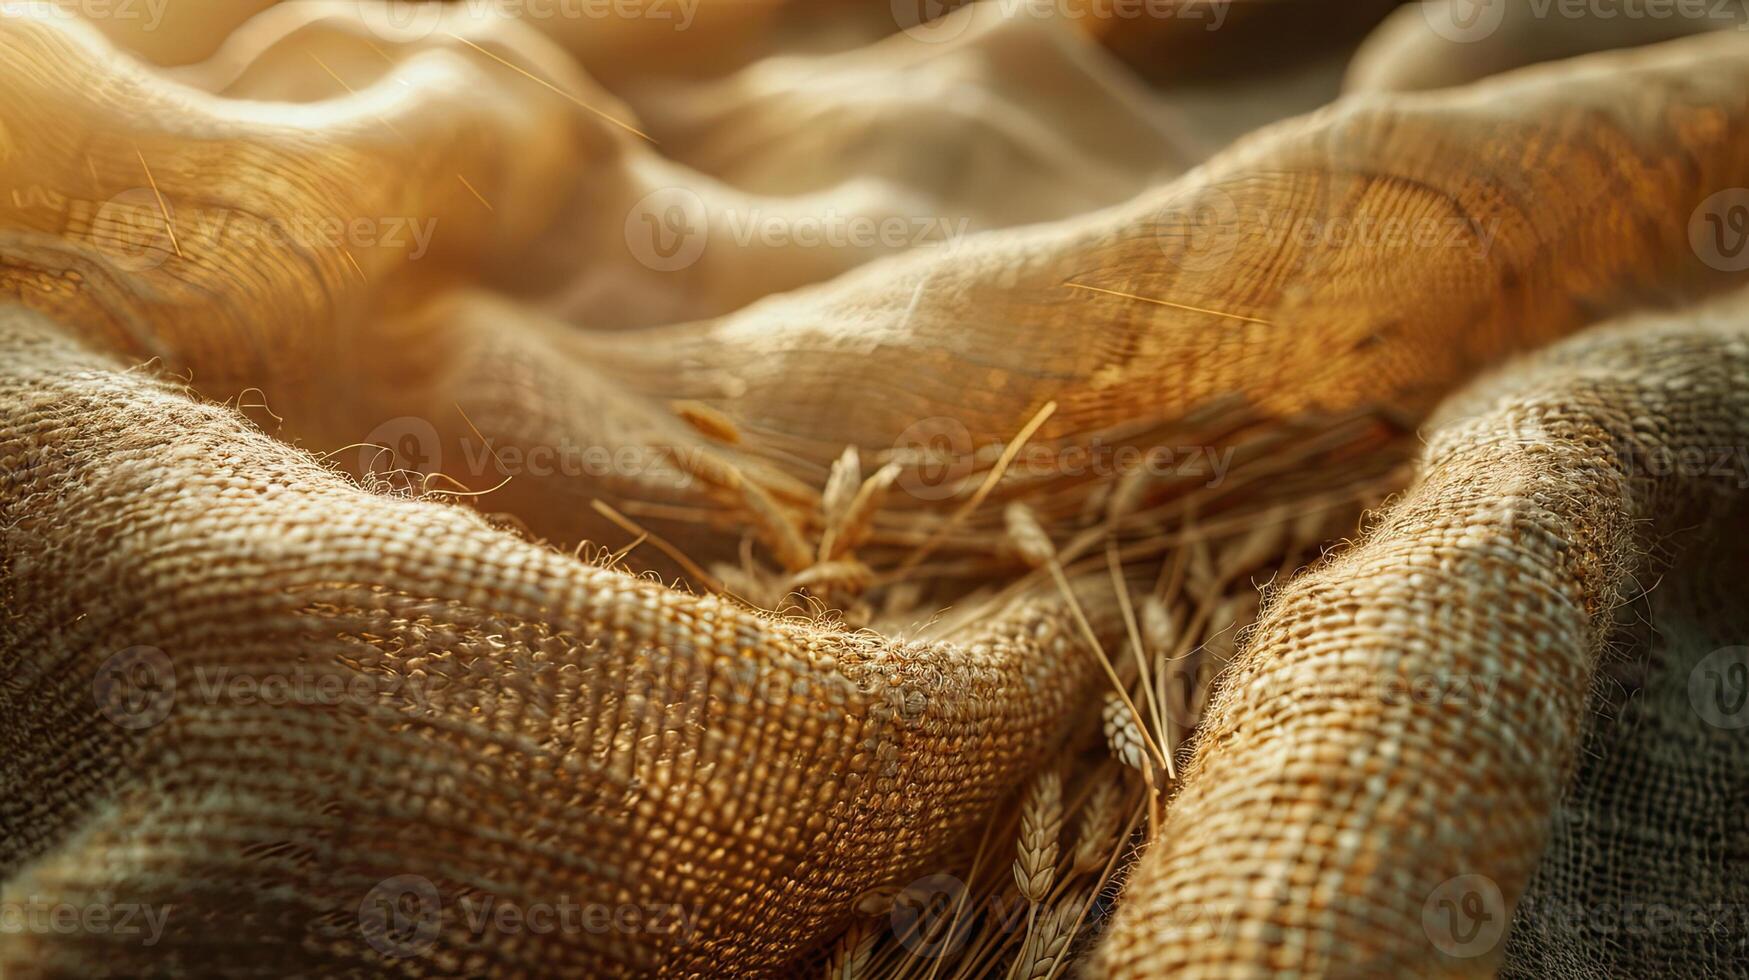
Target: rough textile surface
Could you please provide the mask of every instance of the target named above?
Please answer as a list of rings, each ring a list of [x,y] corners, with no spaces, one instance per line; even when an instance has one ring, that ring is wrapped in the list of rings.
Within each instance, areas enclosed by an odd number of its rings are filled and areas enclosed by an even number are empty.
[[[120,894],[139,904],[193,904],[199,915],[177,916],[160,950],[118,936],[111,949],[4,947],[12,962],[69,969],[93,956],[121,974],[163,965],[205,969],[331,969],[388,962],[353,923],[372,888],[404,874],[430,881],[446,910],[426,966],[446,975],[508,970],[704,972],[714,962],[770,964],[845,911],[863,889],[918,868],[927,847],[962,830],[1027,768],[1092,666],[1068,644],[1063,613],[1024,604],[963,645],[922,646],[764,620],[721,599],[689,597],[516,540],[457,507],[370,496],[216,407],[84,351],[38,317],[11,310],[0,328],[8,417],[0,454],[7,476],[4,591],[8,652],[4,870],[7,896]],[[470,943],[463,902],[579,893],[618,903],[672,902],[691,918],[637,934],[583,932],[575,945]],[[303,672],[318,688],[327,672],[349,672],[335,705],[317,699],[200,700],[202,683]],[[161,723],[151,702],[93,703],[99,670],[159,670],[150,688],[179,695]],[[146,647],[138,664],[110,658]]]
[[[892,4],[700,0],[681,25],[561,4],[49,0],[0,6],[0,974],[788,976],[824,965],[870,976],[1117,976],[1742,974],[1749,959],[1749,616],[1738,594],[1749,565],[1749,36],[1729,17],[1573,24],[1522,11],[1475,35],[1466,0],[1405,6],[1348,55],[1393,0],[1246,4],[1220,29],[1221,1],[1135,24],[989,0],[919,23]],[[965,918],[966,960],[929,962],[898,913],[944,873],[996,904],[1027,892],[1017,933]],[[1161,448],[1231,470],[1134,476],[1109,460]],[[1240,80],[1228,68],[1292,49],[1294,73]],[[152,940],[89,917],[153,909]],[[1395,467],[1425,438],[1416,474]]]
[[[1109,976],[1199,975],[1470,974],[1505,962],[1523,976],[1728,973],[1741,967],[1742,935],[1730,918],[1749,884],[1742,858],[1742,730],[1708,722],[1689,692],[1697,661],[1729,665],[1742,608],[1718,598],[1715,574],[1741,560],[1742,472],[1714,469],[1719,450],[1749,440],[1749,297],[1736,298],[1672,318],[1635,320],[1575,337],[1451,400],[1434,426],[1420,477],[1359,546],[1275,596],[1210,713],[1185,791],[1138,871],[1100,961]],[[1649,930],[1634,920],[1633,905],[1715,913],[1718,928]],[[1616,701],[1621,691],[1597,678],[1609,660],[1643,672],[1639,694],[1594,719],[1587,700]],[[1638,624],[1624,615],[1674,563],[1673,583],[1653,591],[1653,613]],[[1181,909],[1221,910],[1188,925]],[[1499,942],[1514,910],[1512,943]]]

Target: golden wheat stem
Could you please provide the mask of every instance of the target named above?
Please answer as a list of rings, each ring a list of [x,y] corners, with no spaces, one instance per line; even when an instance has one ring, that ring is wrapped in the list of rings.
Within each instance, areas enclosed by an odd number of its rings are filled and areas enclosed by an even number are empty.
[[[1013,869],[1017,887],[1022,896],[1035,906],[1046,898],[1054,878],[1063,813],[1061,776],[1056,771],[1048,769],[1039,773],[1029,787],[1021,810],[1018,856]]]
[[[984,480],[970,498],[960,507],[915,551],[902,562],[897,571],[901,576],[921,563],[950,531],[964,521],[994,489],[1014,459],[1033,435],[1056,410],[1057,404],[1054,400],[1046,403],[1016,435],[1005,448]]]
[[[677,563],[680,567],[705,587],[715,592],[725,591],[722,583],[701,568],[683,552],[660,536],[647,530],[599,499],[592,499],[590,506],[604,517],[631,534],[645,536],[648,541]]]
[[[1037,903],[1033,903],[1028,910],[1026,928],[1021,938],[1020,948],[1006,973],[1006,977],[1013,980],[1022,962],[1026,959],[1027,953],[1032,944],[1036,923]]]
[[[1072,911],[1079,902],[1071,904],[1067,901],[1046,911],[1037,930],[1022,947],[1015,962],[1025,964],[1019,973],[1020,980],[1042,980],[1055,970],[1056,966],[1065,960],[1067,951],[1074,934]]]
[[[1071,935],[1079,931],[1096,898],[1109,882],[1117,862],[1123,851],[1122,843],[1130,839],[1147,809],[1147,801],[1143,801],[1143,805],[1136,808],[1131,815],[1120,838],[1120,846],[1113,847],[1103,870],[1095,886],[1089,890],[1071,929]],[[1066,962],[1058,962],[1046,976],[1044,980],[1054,980]],[[1148,840],[1152,842],[1158,839],[1157,833],[1150,833]]]
[[[852,925],[838,940],[827,969],[827,980],[858,980],[866,975],[873,945],[879,934],[877,930],[865,924]]]
[[[733,420],[720,411],[704,403],[692,400],[680,400],[669,403],[671,408],[680,419],[697,432],[716,442],[728,445],[736,445],[742,443],[742,435]]]
[[[1141,713],[1130,698],[1124,685],[1098,639],[1078,599],[1075,595],[1057,559],[1053,556],[1046,566],[1069,607],[1072,615],[1126,707],[1137,720],[1144,741],[1159,763],[1164,767],[1164,755],[1143,724]]]
[[[884,503],[889,488],[903,470],[897,463],[889,463],[861,482],[840,520],[830,532],[831,540],[829,546],[822,542],[828,558],[837,558],[861,545],[871,535],[875,518]]]
[[[1156,731],[1164,731],[1160,705],[1156,700],[1141,634],[1127,585],[1123,577],[1120,563],[1117,557],[1115,540],[1108,540],[1107,560],[1113,584],[1135,657],[1143,692],[1150,709]],[[1168,776],[1175,781],[1178,779],[1173,758],[1169,753],[1163,753]],[[1145,728],[1145,724],[1138,714],[1137,722]]]
[[[860,456],[854,446],[847,446],[841,455],[831,466],[821,498],[822,533],[816,559],[822,562],[830,560],[835,539],[862,482]]]
[[[1097,783],[1083,806],[1077,829],[1077,836],[1070,863],[1071,870],[1077,874],[1096,870],[1103,861],[1103,853],[1110,845],[1112,835],[1116,833],[1120,817],[1119,802],[1120,783],[1113,780]]]
[[[952,949],[952,940],[959,921],[963,914],[968,895],[975,884],[988,844],[994,835],[992,832],[997,814],[993,809],[987,820],[966,879],[966,888],[961,890],[955,909],[954,917],[950,922],[948,932],[943,944],[943,949]],[[944,957],[937,957],[932,960],[926,980],[934,980]]]

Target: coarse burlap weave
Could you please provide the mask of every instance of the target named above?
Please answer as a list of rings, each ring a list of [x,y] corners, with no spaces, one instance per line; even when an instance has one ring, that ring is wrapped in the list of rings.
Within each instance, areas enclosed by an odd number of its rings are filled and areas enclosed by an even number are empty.
[[[1271,589],[1162,795],[1163,821],[1070,951],[1091,976],[1742,975],[1749,971],[1749,650],[1739,590],[1749,453],[1749,300],[1740,291],[1749,218],[1749,36],[1706,17],[1633,29],[1510,15],[1495,34],[1452,41],[1448,4],[1399,10],[1348,62],[1342,43],[1392,3],[1245,9],[1218,31],[1190,14],[1126,25],[990,1],[923,24],[883,5],[704,2],[684,30],[483,5],[174,0],[148,21],[61,1],[0,7],[0,971],[10,974],[794,975],[906,885],[952,869],[1035,772],[1059,757],[1110,684],[1087,639],[1120,651],[1127,617],[1112,582],[1151,582],[1194,507],[1155,522],[1089,518],[1122,482],[1098,468],[996,473],[1015,434],[1065,459],[1072,449],[1273,434],[1284,458],[1302,426],[1359,412],[1427,439],[1414,482],[1325,560]],[[1239,477],[1185,499],[1238,523],[1390,462],[1374,440],[1283,473]],[[1030,574],[1005,536],[1002,500],[1029,503],[1059,544],[1111,531],[1114,568]],[[1180,81],[1255,53],[1305,47],[1306,62],[1280,81]],[[847,541],[834,482],[846,446],[870,464],[866,521]],[[753,609],[741,584],[846,607],[844,617]],[[153,942],[88,914],[147,909]],[[572,549],[631,546],[641,577]],[[908,450],[947,443],[946,478]]]
[[[1737,598],[1745,471],[1725,454],[1749,437],[1749,296],[1708,307],[1590,330],[1447,401],[1433,425],[1420,477],[1359,545],[1275,595],[1208,717],[1187,787],[1136,875],[1101,958],[1110,976],[1294,974],[1462,975],[1501,965],[1521,976],[1730,975],[1744,969],[1741,911],[1749,882],[1742,859],[1745,732],[1740,678],[1744,608]],[[1688,920],[1679,928],[1644,919],[1659,908]]]

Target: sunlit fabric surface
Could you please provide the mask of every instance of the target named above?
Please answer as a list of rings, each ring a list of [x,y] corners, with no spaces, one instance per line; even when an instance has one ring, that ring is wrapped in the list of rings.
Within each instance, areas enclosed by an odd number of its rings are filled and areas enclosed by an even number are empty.
[[[1446,4],[1179,5],[1171,17],[1123,23],[991,0],[921,23],[895,5],[734,0],[578,9],[461,2],[139,0],[132,8],[37,2],[0,8],[0,909],[167,909],[151,944],[113,927],[0,929],[5,973],[785,976],[820,970],[847,935],[885,972],[930,973],[895,912],[918,881],[997,867],[995,897],[1009,896],[1014,805],[1043,769],[1062,770],[1082,803],[1108,782],[1141,803],[1105,874],[1076,883],[1087,921],[1040,976],[1441,975],[1599,976],[1742,971],[1749,934],[1749,706],[1740,578],[1749,441],[1749,38],[1732,19],[1558,24],[1516,13],[1480,37]],[[1126,588],[1208,632],[1162,662],[1208,706],[1160,728],[1173,763],[1140,777],[1099,743],[1111,678],[1151,697]],[[599,929],[482,928],[469,909],[499,903],[641,910],[638,922]],[[1168,446],[1227,460],[1213,479],[1126,481],[1098,453]],[[1603,930],[1614,908],[1723,909],[1695,927]],[[987,973],[1044,948],[1013,934],[977,961]],[[1487,698],[1381,697],[1429,678]],[[1061,550],[1062,567],[1028,550],[1027,519]],[[264,679],[308,685],[301,696],[258,697]],[[1301,538],[1245,548],[1288,519]],[[1266,51],[1274,71],[1231,71]]]

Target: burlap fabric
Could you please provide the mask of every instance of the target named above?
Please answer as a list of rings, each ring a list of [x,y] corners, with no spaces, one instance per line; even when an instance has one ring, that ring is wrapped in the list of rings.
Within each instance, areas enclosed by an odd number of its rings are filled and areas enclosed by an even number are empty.
[[[14,309],[6,315],[6,634],[14,659],[6,690],[12,760],[6,768],[6,896],[24,905],[35,895],[75,904],[101,894],[184,909],[156,949],[119,933],[103,948],[7,937],[7,968],[213,971],[395,969],[450,975],[509,971],[709,973],[715,964],[753,972],[779,965],[845,914],[861,891],[904,874],[983,813],[1030,766],[1092,668],[1070,652],[1064,613],[1023,603],[966,643],[935,647],[770,621],[724,600],[690,597],[517,540],[453,506],[372,496],[215,406],[85,351],[41,318]],[[529,906],[570,895],[648,911],[648,929],[525,933],[522,942],[479,942],[466,919],[469,899]],[[357,920],[374,896],[402,903],[411,895],[432,894],[430,934],[361,931]],[[305,685],[316,695],[235,688],[235,677]]]
[[[1358,546],[1275,596],[1209,716],[1186,790],[1135,877],[1101,959],[1109,976],[1428,975],[1487,973],[1502,965],[1523,976],[1721,975],[1743,970],[1741,824],[1741,683],[1741,609],[1720,592],[1742,556],[1735,531],[1746,480],[1733,452],[1749,435],[1749,304],[1741,296],[1710,308],[1589,331],[1449,401],[1432,430],[1421,477]]]
[[[1311,413],[1376,409],[1412,423],[1474,373],[1650,299],[1677,306],[1739,278],[1722,235],[1749,170],[1749,42],[1737,31],[1547,65],[1435,93],[1378,39],[1354,98],[1262,129],[1205,161],[1223,134],[1125,72],[1188,44],[1182,20],[1148,41],[983,4],[898,36],[884,15],[709,3],[679,50],[642,22],[599,31],[462,4],[408,19],[367,3],[181,5],[159,31],[9,6],[0,26],[0,423],[1,909],[175,907],[151,947],[118,930],[29,928],[0,935],[5,972],[781,975],[801,969],[876,896],[938,869],[1061,742],[1104,683],[1060,594],[1009,589],[981,620],[930,642],[767,612],[574,558],[576,544],[627,539],[591,500],[611,501],[692,554],[805,573],[826,520],[827,465],[852,445],[874,464],[947,419],[966,469],[942,492],[908,470],[859,558],[898,578],[923,540],[970,568],[931,602],[987,597],[1023,574],[993,505],[946,524],[1017,430],[1056,450],[1173,425],[1227,399],[1282,425]],[[1274,596],[1221,690],[1164,827],[1132,872],[1091,969],[1114,975],[1509,973],[1582,976],[1741,969],[1743,825],[1735,575],[1749,314],[1737,299],[1583,333],[1468,389],[1433,420],[1421,477],[1356,546]],[[734,234],[750,217],[793,229],[826,211],[873,224],[928,217],[927,235],[822,248]],[[1034,473],[1048,530],[1070,536],[1106,476]],[[630,452],[612,472],[504,470],[503,457],[569,444]],[[560,902],[632,917],[600,928],[503,927],[493,916]],[[1122,629],[1103,573],[1074,586],[1098,635]],[[1536,59],[1497,38],[1457,81]],[[374,220],[372,239],[299,230],[331,216]],[[388,219],[433,222],[428,244],[384,241]],[[1687,914],[1684,928],[1621,923],[1645,905]],[[1242,46],[1267,19],[1248,11],[1221,43]],[[1630,44],[1613,32],[1553,54]]]

